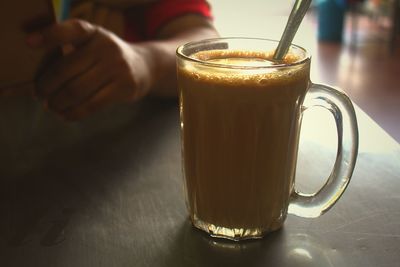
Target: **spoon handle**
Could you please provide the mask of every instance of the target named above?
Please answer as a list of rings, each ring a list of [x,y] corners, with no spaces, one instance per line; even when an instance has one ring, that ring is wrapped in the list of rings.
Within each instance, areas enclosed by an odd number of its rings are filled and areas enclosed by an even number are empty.
[[[273,59],[278,61],[283,59],[286,54],[287,53],[300,24],[306,13],[312,1],[313,0],[296,0],[296,1],[293,7],[280,41],[274,54]]]

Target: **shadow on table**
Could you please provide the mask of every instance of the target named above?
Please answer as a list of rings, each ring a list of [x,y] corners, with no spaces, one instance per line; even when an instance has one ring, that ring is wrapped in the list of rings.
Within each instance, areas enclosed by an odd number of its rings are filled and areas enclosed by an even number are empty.
[[[331,266],[327,253],[327,249],[323,241],[314,236],[306,234],[293,234],[284,229],[271,233],[262,239],[237,242],[212,238],[206,234],[192,227],[188,220],[182,226],[171,248],[169,257],[164,266],[297,266]]]
[[[133,170],[133,175],[128,177],[135,179],[135,167],[145,164],[151,155],[151,150],[158,146],[158,136],[163,134],[163,130],[168,126],[162,114],[172,112],[176,115],[177,102],[163,102],[155,100],[145,104],[137,110],[137,116],[120,130],[102,133],[82,143],[60,150],[46,158],[44,166],[21,176],[13,177],[0,175],[0,239],[4,239],[7,246],[21,246],[33,240],[39,239],[40,245],[45,246],[57,245],[65,239],[65,233],[71,220],[75,214],[80,213],[88,206],[95,207],[102,201],[108,188],[114,184],[121,182],[128,175],[115,175],[120,170]]]

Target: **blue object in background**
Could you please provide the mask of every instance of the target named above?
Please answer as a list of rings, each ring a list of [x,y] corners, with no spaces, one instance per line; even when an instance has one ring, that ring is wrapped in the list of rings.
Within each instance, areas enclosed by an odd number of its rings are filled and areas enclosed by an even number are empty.
[[[323,41],[341,42],[342,40],[344,24],[344,18],[346,6],[346,0],[319,0],[318,3],[318,40]]]
[[[70,9],[71,0],[52,0],[54,9],[56,14],[56,16],[58,21],[62,21],[68,18]]]
[[[63,0],[62,3],[62,7],[61,20],[64,20],[68,18],[69,17],[69,13],[70,9],[71,0]]]

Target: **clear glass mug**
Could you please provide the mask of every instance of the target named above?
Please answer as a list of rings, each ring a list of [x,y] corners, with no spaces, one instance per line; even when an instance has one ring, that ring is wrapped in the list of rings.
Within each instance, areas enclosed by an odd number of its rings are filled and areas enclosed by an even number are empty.
[[[311,58],[306,50],[293,44],[283,62],[269,61],[277,45],[277,41],[261,39],[243,38],[218,38],[185,44],[177,49],[177,75],[180,100],[181,141],[182,145],[183,171],[187,205],[193,225],[213,236],[236,240],[258,238],[281,227],[288,213],[311,218],[319,216],[331,208],[343,193],[349,182],[355,165],[358,148],[358,133],[356,117],[351,101],[343,92],[329,86],[311,83],[309,78]],[[295,174],[301,122],[303,111],[311,106],[323,106],[331,112],[336,122],[338,137],[338,147],[336,161],[326,184],[315,194],[304,194],[295,190]],[[304,101],[306,94],[312,101],[306,107]]]

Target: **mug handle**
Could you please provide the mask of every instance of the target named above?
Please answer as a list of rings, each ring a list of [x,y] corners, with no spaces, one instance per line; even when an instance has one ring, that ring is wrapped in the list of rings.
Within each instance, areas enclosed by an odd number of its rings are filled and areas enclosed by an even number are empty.
[[[330,111],[335,120],[338,136],[338,146],[336,160],[333,169],[326,182],[319,191],[313,194],[304,194],[294,189],[291,196],[288,213],[296,215],[301,217],[312,218],[318,217],[330,209],[342,195],[350,181],[355,166],[358,150],[358,131],[356,115],[351,101],[347,95],[339,89],[324,85],[311,83],[311,85],[306,96],[310,100],[303,103],[302,113],[309,108],[317,106],[325,108]]]

